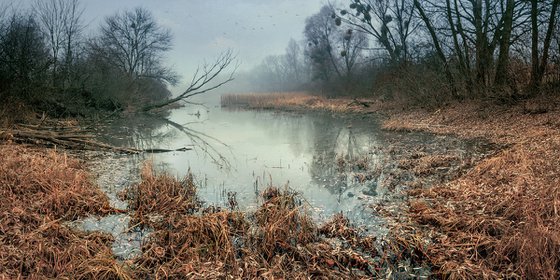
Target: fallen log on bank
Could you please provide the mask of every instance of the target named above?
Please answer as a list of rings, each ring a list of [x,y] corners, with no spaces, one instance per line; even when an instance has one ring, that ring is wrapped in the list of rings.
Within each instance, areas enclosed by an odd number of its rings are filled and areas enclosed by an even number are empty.
[[[185,151],[192,150],[192,148],[184,147],[176,149],[164,149],[156,148],[144,149],[125,147],[120,147],[108,144],[95,140],[95,135],[90,134],[86,131],[82,130],[78,127],[66,127],[64,130],[54,131],[48,128],[32,127],[28,125],[18,125],[15,129],[0,130],[0,139],[18,143],[24,143],[45,146],[54,146],[74,150],[83,150],[106,151],[129,154],[152,153],[161,153],[179,151]]]

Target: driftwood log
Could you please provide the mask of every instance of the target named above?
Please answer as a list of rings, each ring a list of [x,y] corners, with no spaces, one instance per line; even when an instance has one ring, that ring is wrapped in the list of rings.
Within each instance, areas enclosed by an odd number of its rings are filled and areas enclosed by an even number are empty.
[[[0,130],[0,139],[11,141],[18,143],[25,143],[46,146],[55,146],[67,149],[80,150],[97,150],[131,154],[148,153],[161,153],[177,151],[187,151],[193,148],[184,147],[177,149],[142,149],[126,147],[120,147],[104,143],[96,140],[94,135],[78,127],[44,127],[29,125],[17,125],[14,129]]]

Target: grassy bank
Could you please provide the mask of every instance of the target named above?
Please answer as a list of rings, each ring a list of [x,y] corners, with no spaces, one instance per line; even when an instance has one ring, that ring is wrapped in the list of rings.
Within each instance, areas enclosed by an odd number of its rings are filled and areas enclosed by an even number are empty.
[[[393,237],[404,246],[417,249],[412,258],[416,262],[430,265],[438,278],[471,279],[521,278],[530,279],[557,279],[560,275],[560,165],[558,161],[560,154],[560,97],[540,97],[518,102],[514,105],[497,105],[493,103],[474,101],[451,104],[443,108],[429,110],[420,108],[403,110],[399,104],[366,100],[324,99],[309,105],[313,97],[307,96],[300,99],[301,103],[291,107],[309,110],[326,110],[340,112],[382,113],[387,116],[383,129],[402,131],[421,131],[447,135],[454,135],[464,139],[485,139],[504,148],[497,153],[477,163],[467,172],[457,178],[440,183],[430,188],[417,187],[409,190],[408,208],[398,219],[402,222],[392,230]],[[259,104],[267,104],[266,108],[279,109],[293,105],[280,99],[252,104],[251,108],[263,109]]]
[[[424,252],[440,276],[452,278],[498,278],[557,279],[560,275],[560,215],[558,211],[560,204],[560,129],[559,98],[542,98],[529,100],[509,107],[477,103],[459,104],[431,112],[420,110],[405,112],[393,115],[385,124],[385,128],[397,130],[419,130],[442,134],[453,134],[465,138],[484,138],[507,147],[497,154],[480,162],[468,173],[457,179],[430,189],[417,189],[411,191],[409,215],[415,223],[424,228],[421,234],[425,237],[430,236],[431,243]]]

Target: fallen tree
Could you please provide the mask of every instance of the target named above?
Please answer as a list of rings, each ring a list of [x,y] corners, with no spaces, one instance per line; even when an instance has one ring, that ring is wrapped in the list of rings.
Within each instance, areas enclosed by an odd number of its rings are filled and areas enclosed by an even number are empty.
[[[157,103],[147,105],[141,108],[140,111],[145,112],[160,108],[182,101],[186,101],[186,99],[211,91],[220,87],[234,80],[233,76],[237,68],[237,64],[234,68],[224,79],[219,80],[222,73],[235,61],[235,57],[230,49],[220,55],[211,65],[206,63],[199,67],[197,69],[189,85],[185,91],[176,97]]]
[[[21,124],[12,129],[0,130],[0,139],[5,140],[9,142],[22,143],[45,146],[52,146],[76,150],[97,150],[108,151],[131,154],[146,153],[160,153],[178,151],[187,151],[193,149],[188,147],[183,147],[176,149],[164,149],[156,148],[144,149],[125,147],[120,147],[104,143],[96,140],[96,136],[77,126],[68,126],[55,128],[53,127],[46,127],[27,125]]]

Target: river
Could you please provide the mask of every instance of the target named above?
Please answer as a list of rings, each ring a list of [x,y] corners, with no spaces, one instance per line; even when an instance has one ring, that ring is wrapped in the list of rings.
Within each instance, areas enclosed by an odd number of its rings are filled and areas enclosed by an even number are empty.
[[[118,146],[162,149],[193,148],[189,151],[147,154],[139,156],[112,156],[107,162],[102,158],[97,169],[99,186],[107,193],[115,207],[126,208],[126,203],[118,199],[118,193],[129,185],[138,181],[139,167],[144,161],[151,161],[157,170],[181,177],[192,172],[198,185],[198,194],[207,206],[230,207],[230,198],[235,197],[237,209],[251,213],[260,203],[260,193],[268,186],[288,188],[301,194],[303,204],[311,216],[319,223],[338,213],[342,213],[358,227],[380,234],[386,232],[383,219],[375,213],[373,205],[397,204],[407,198],[400,192],[416,181],[413,166],[406,167],[410,157],[444,157],[445,163],[427,167],[438,171],[432,177],[440,180],[455,173],[475,158],[480,158],[489,148],[479,141],[461,141],[452,137],[418,133],[384,131],[380,127],[379,118],[373,115],[335,114],[324,112],[288,112],[229,110],[218,107],[189,106],[171,111],[165,118],[148,115],[122,117],[98,128],[98,133],[102,140]],[[117,240],[113,249],[117,257],[128,258],[138,253],[142,239],[148,232],[127,232],[128,215],[121,214],[97,220],[93,218],[82,223],[83,229],[107,231],[114,234]]]

